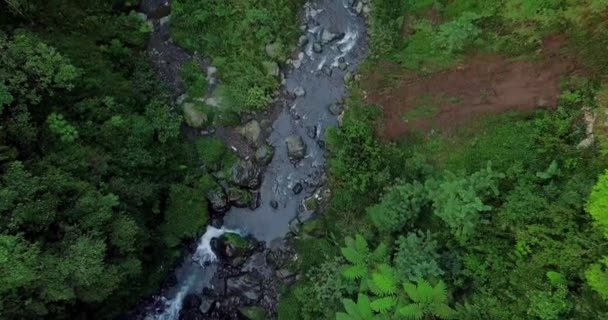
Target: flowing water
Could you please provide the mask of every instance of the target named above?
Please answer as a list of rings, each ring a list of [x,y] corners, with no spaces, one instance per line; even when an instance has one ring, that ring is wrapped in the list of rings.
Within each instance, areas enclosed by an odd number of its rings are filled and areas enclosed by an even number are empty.
[[[310,213],[303,208],[303,200],[310,196],[324,182],[325,156],[324,140],[326,129],[338,125],[338,119],[328,110],[329,106],[342,100],[346,93],[345,74],[353,72],[366,55],[367,41],[365,20],[355,13],[348,0],[319,0],[304,4],[303,13],[306,23],[302,28],[308,43],[297,53],[299,68],[287,68],[284,87],[287,91],[293,92],[300,87],[304,89],[305,94],[294,99],[291,106],[281,111],[273,124],[273,130],[268,142],[276,148],[275,157],[266,169],[261,189],[261,206],[255,210],[233,208],[225,215],[223,229],[209,227],[199,241],[198,248],[192,256],[186,257],[183,264],[174,272],[178,283],[164,295],[162,306],[156,310],[150,310],[146,319],[169,320],[178,319],[183,300],[190,293],[200,292],[203,287],[208,287],[216,268],[216,257],[210,246],[210,240],[232,230],[238,230],[268,244],[274,240],[283,238],[294,224],[309,218]],[[307,146],[307,153],[304,159],[294,164],[288,157],[285,139],[291,135],[301,136]],[[313,44],[322,42],[324,32],[328,35],[327,31],[340,35],[323,45],[321,53]],[[300,182],[304,190],[296,194],[292,189]],[[278,202],[278,208],[273,208],[271,201]]]

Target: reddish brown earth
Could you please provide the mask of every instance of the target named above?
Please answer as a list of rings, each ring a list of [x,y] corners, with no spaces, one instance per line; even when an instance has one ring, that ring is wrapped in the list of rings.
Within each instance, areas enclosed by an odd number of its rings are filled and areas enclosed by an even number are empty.
[[[389,66],[381,71],[376,71],[363,83],[368,90],[366,97],[367,102],[383,107],[384,115],[382,130],[386,138],[393,139],[411,131],[436,129],[443,132],[462,126],[484,115],[493,114],[510,111],[528,111],[540,108],[550,108],[557,105],[560,92],[560,81],[564,75],[573,71],[577,67],[574,59],[563,51],[564,37],[551,37],[544,41],[541,58],[534,61],[514,60],[496,55],[478,55],[471,57],[454,69],[424,77],[398,74]]]

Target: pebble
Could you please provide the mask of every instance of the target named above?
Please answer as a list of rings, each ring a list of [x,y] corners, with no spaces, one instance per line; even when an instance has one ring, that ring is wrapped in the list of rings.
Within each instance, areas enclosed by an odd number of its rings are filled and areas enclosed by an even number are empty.
[[[317,42],[313,43],[313,51],[316,53],[322,53],[323,49],[321,43]]]
[[[300,86],[299,86],[294,89],[294,93],[297,97],[301,97],[305,95],[306,93],[304,88]]]

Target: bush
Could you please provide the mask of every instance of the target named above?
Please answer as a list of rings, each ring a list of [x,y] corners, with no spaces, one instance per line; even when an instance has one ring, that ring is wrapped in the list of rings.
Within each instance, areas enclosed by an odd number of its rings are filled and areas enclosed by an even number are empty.
[[[181,66],[180,73],[180,78],[184,84],[186,88],[188,95],[194,98],[200,97],[204,97],[206,95],[208,83],[206,77],[205,72],[201,68],[199,64],[195,59],[190,62],[186,63]]]

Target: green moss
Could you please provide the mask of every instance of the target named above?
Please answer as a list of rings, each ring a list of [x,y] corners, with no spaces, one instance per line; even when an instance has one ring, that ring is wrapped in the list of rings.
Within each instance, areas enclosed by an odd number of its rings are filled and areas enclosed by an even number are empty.
[[[201,67],[197,61],[193,60],[193,61],[183,64],[180,69],[179,75],[186,88],[187,93],[192,97],[203,97],[206,95],[208,83],[207,84],[206,76]]]
[[[226,243],[230,245],[235,248],[240,249],[247,250],[250,246],[250,245],[249,241],[238,234],[234,233],[225,233],[223,237],[225,238]]]

